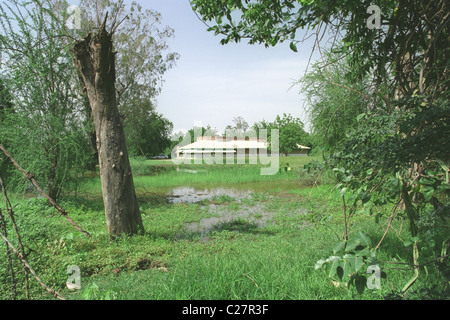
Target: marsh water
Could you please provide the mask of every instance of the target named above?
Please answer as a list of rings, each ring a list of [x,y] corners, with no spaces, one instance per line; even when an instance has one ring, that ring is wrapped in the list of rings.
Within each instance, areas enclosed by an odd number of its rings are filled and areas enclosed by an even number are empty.
[[[177,204],[178,203],[193,203],[214,198],[216,197],[227,196],[239,199],[249,197],[253,190],[240,190],[233,188],[224,188],[218,187],[212,188],[176,187],[167,192],[166,192],[165,196],[168,200],[169,203]]]
[[[207,212],[210,216],[197,222],[186,223],[184,232],[178,236],[181,238],[188,236],[197,235],[206,240],[212,231],[217,231],[225,229],[241,232],[260,232],[262,228],[275,219],[278,210],[271,209],[267,209],[265,205],[257,201],[246,202],[245,199],[250,199],[253,197],[258,197],[258,194],[263,194],[265,199],[269,199],[274,196],[266,192],[273,189],[283,190],[287,189],[298,182],[293,181],[285,181],[281,182],[276,182],[276,188],[273,183],[249,183],[226,187],[207,187],[203,188],[195,187],[178,187],[167,191],[165,195],[170,203],[176,204],[183,203],[201,203],[200,210]],[[300,215],[306,212],[300,209],[287,213],[291,215]],[[224,205],[221,200],[225,202],[230,199],[236,206]]]
[[[195,222],[186,223],[184,230],[179,234],[179,238],[199,236],[203,239],[208,239],[211,232],[226,229],[241,232],[261,232],[264,227],[270,222],[275,220],[279,211],[273,208],[269,209],[265,206],[264,201],[257,201],[262,197],[266,200],[276,196],[272,191],[282,191],[291,189],[298,186],[298,181],[292,180],[285,180],[283,181],[261,182],[254,182],[234,184],[222,184],[199,186],[179,186],[171,188],[150,189],[152,194],[165,203],[176,205],[183,204],[199,204],[199,208],[203,213],[207,213],[207,217]],[[138,197],[144,195],[147,190],[147,195],[150,190],[137,188]],[[300,215],[304,213],[304,210],[300,209],[287,213],[291,215]]]
[[[243,201],[263,195],[267,199],[274,195],[269,195],[274,191],[281,191],[298,188],[298,180],[279,180],[275,181],[235,183],[224,183],[220,181],[216,183],[199,186],[198,184],[194,185],[183,184],[178,186],[157,188],[148,186],[136,186],[136,192],[139,203],[164,204],[200,204],[200,210],[208,213],[209,217],[204,218],[197,222],[186,223],[184,235],[180,236],[199,234],[203,237],[212,231],[224,228],[235,230],[258,230],[265,226],[278,213],[273,209],[269,210],[261,203],[257,201]],[[181,175],[195,175],[208,170],[195,170],[176,168],[171,167],[170,171],[175,171]],[[81,192],[77,195],[91,199],[101,199],[101,192]],[[27,192],[26,197],[41,197],[37,192]],[[235,203],[234,210],[226,204]],[[302,210],[291,214],[303,214]],[[166,170],[158,173],[163,175]]]

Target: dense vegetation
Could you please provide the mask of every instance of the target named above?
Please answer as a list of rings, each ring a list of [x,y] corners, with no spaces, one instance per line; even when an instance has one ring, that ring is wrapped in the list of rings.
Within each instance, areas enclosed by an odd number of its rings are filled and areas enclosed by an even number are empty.
[[[446,1],[379,1],[379,22],[367,12],[371,1],[224,1],[192,0],[192,7],[224,44],[245,39],[271,47],[288,40],[292,50],[297,52],[302,41],[296,38],[300,29],[312,30],[321,58],[298,83],[306,93],[312,132],[307,135],[299,118],[285,114],[253,125],[254,130],[279,128],[281,153],[290,153],[296,143],[313,146],[312,157],[282,157],[277,175],[266,176],[259,174],[263,165],[235,165],[183,164],[146,159],[170,148],[180,141],[170,141],[172,123],[156,111],[155,104],[164,73],[174,64],[179,55],[167,52],[166,40],[174,34],[170,28],[159,29],[159,15],[134,3],[127,7],[123,1],[102,0],[101,9],[94,0],[82,1],[84,29],[76,31],[67,28],[67,2],[58,0],[32,1],[7,0],[0,5],[0,46],[2,50],[2,76],[0,80],[0,232],[6,248],[0,252],[0,298],[8,299],[64,297],[75,299],[446,299],[450,297],[449,233],[450,211],[450,110],[448,83],[450,57],[448,43],[449,6]],[[92,123],[93,114],[83,82],[72,61],[72,41],[95,29],[108,9],[114,19],[104,21],[99,33],[108,28],[114,36],[118,64],[114,71],[117,102],[130,153],[134,184],[144,227],[137,234],[114,237],[105,230],[105,203],[97,168],[98,135]],[[222,188],[230,192],[198,201],[170,203],[168,193],[178,188],[198,188],[210,191]],[[80,269],[82,290],[70,291],[66,288],[70,266]],[[238,116],[230,128],[244,133],[250,125]],[[195,128],[186,135],[192,139]],[[199,128],[204,134],[211,128]],[[41,288],[44,283],[51,295]],[[39,185],[45,192],[36,192]]]
[[[218,4],[203,0],[193,0],[193,8],[209,26],[208,30],[222,37],[221,43],[238,42],[245,38],[251,45],[256,43],[273,46],[288,40],[292,50],[297,52],[299,44],[309,36],[313,37],[321,58],[300,82],[306,85],[311,119],[315,133],[314,139],[322,144],[326,168],[335,172],[339,182],[336,186],[341,192],[345,218],[344,224],[345,232],[342,243],[334,248],[332,257],[321,262],[317,267],[330,267],[330,275],[340,273],[341,279],[347,282],[356,281],[362,260],[375,263],[379,247],[372,251],[355,251],[354,242],[349,237],[348,218],[358,213],[359,208],[369,211],[380,206],[393,205],[392,211],[384,216],[389,222],[400,214],[408,218],[411,239],[413,266],[415,275],[399,294],[405,294],[418,277],[421,270],[430,263],[441,260],[448,269],[448,221],[450,212],[449,193],[449,142],[450,130],[448,81],[450,49],[448,45],[449,6],[445,1],[381,1],[376,7],[369,1],[343,1],[339,2],[319,1],[234,1]],[[421,253],[428,250],[434,247],[434,256],[427,261]],[[300,29],[312,30],[311,34],[302,34],[302,41],[297,38]],[[447,291],[448,280],[444,280],[444,287]],[[366,243],[363,237],[357,241]]]
[[[381,261],[380,288],[341,283],[337,274],[329,280],[328,273],[314,267],[317,262],[329,253],[329,248],[339,242],[343,234],[342,202],[338,192],[334,187],[334,175],[303,169],[305,164],[320,157],[295,157],[282,160],[279,174],[270,177],[260,175],[253,165],[230,166],[222,165],[184,165],[178,168],[170,162],[136,159],[132,161],[133,171],[137,173],[136,186],[146,232],[136,236],[112,240],[106,232],[98,177],[87,177],[76,194],[65,194],[60,205],[70,212],[71,217],[92,234],[90,238],[75,229],[41,198],[24,198],[20,195],[11,196],[23,241],[33,250],[27,258],[43,281],[69,299],[378,299],[393,298],[414,272],[406,265],[410,260],[410,247],[405,244],[409,234],[404,218],[392,219],[391,228],[396,232],[389,232],[383,240],[383,249],[377,257]],[[370,248],[376,247],[383,235],[385,223],[375,218],[391,209],[387,206],[371,214],[363,214],[352,217],[351,237],[363,232],[370,239]],[[245,192],[241,194],[223,193],[195,203],[168,203],[164,193],[177,187],[190,187],[205,191],[220,188]],[[419,279],[415,289],[410,291],[405,298],[445,298],[437,289],[442,277],[437,264],[427,266],[428,274]],[[66,288],[67,268],[73,265],[80,267],[82,291],[71,291]],[[0,294],[3,299],[11,299],[10,279],[4,256],[0,261],[2,288]],[[31,280],[31,297],[42,299],[52,298],[35,281]],[[23,298],[25,290],[22,274],[17,274],[17,298]],[[205,229],[196,227],[209,221],[215,222]],[[431,247],[423,256],[428,258],[433,255]],[[19,261],[14,260],[14,268],[20,269]],[[369,266],[365,264],[361,268],[364,275]],[[199,170],[195,174],[181,169]],[[209,175],[222,180],[206,179]]]

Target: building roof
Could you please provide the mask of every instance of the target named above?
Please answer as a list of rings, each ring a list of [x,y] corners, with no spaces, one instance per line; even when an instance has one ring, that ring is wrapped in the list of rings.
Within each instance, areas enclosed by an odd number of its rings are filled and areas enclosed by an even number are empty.
[[[219,149],[225,151],[223,152],[230,151],[236,149],[267,149],[267,144],[266,140],[255,139],[243,140],[245,139],[231,140],[228,141],[224,139],[204,139],[205,137],[201,139],[197,139],[197,141],[193,143],[178,148],[179,151],[198,150],[208,149],[215,150]]]
[[[232,152],[236,149],[267,149],[268,145],[266,139],[250,138],[238,138],[235,140],[228,140],[224,137],[199,137],[196,142],[184,146],[178,147],[178,152],[184,152],[197,153],[193,150],[203,150],[203,152],[219,150],[225,153]],[[312,148],[298,144],[297,145],[298,149],[307,150]]]

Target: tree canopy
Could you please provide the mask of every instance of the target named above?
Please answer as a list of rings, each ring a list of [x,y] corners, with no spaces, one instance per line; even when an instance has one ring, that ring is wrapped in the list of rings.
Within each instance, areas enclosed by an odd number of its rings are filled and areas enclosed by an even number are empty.
[[[367,27],[367,21],[372,15],[366,11],[373,4],[369,0],[357,0],[333,2],[322,0],[309,1],[305,0],[261,0],[255,1],[243,0],[223,1],[191,0],[192,7],[209,26],[208,30],[222,37],[221,43],[225,44],[231,41],[238,42],[245,38],[252,44],[259,43],[268,46],[273,46],[281,42],[290,41],[292,50],[297,51],[297,45],[304,39],[296,39],[300,30],[306,30],[306,35],[310,34],[316,36],[316,45],[327,34],[330,49],[349,55],[353,70],[352,75],[355,79],[369,73],[374,75],[378,85],[387,85],[393,90],[403,94],[412,94],[416,88],[422,91],[428,88],[434,88],[434,95],[445,92],[448,87],[443,81],[449,75],[446,67],[449,50],[447,43],[448,31],[446,27],[449,17],[449,4],[444,1],[379,1],[381,20],[380,29]],[[411,77],[418,78],[422,78],[411,87]],[[436,81],[442,85],[435,88]]]
[[[278,129],[279,135],[279,151],[286,155],[299,148],[299,145],[310,145],[309,135],[304,129],[304,125],[302,121],[298,118],[293,117],[291,114],[285,114],[285,113],[281,116],[278,114],[273,122],[264,121],[257,122],[253,125],[253,129],[257,132],[262,129],[267,130],[268,141],[271,141],[271,133],[272,129]]]

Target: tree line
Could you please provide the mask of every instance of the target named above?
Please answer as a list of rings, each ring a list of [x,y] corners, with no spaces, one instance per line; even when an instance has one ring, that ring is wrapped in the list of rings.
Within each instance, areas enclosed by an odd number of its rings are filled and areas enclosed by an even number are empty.
[[[210,127],[210,125],[199,127],[194,126],[185,133],[181,132],[174,133],[172,136],[172,145],[165,151],[169,155],[175,146],[187,138],[187,141],[194,142],[196,135],[207,136],[221,136],[226,137],[230,135],[238,137],[248,135],[250,132],[257,137],[262,137],[259,130],[264,130],[267,141],[271,141],[271,130],[275,129],[279,131],[279,152],[286,155],[298,149],[298,145],[311,147],[313,146],[310,134],[305,130],[305,126],[301,119],[290,114],[283,113],[282,115],[277,115],[273,121],[262,120],[254,123],[251,127],[245,119],[241,116],[237,116],[232,119],[233,124],[227,125],[223,133],[220,133],[218,129]],[[270,144],[267,149],[270,151]]]

